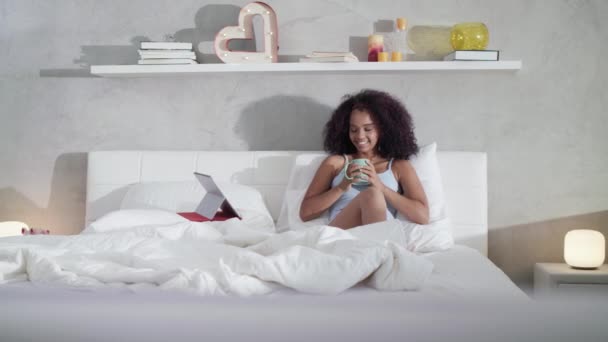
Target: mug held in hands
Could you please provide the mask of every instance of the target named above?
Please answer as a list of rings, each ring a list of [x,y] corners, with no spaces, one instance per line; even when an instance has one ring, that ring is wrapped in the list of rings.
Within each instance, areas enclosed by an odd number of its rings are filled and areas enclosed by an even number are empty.
[[[356,180],[352,183],[355,185],[367,185],[369,184],[367,175],[362,173],[358,174],[353,177],[349,177],[347,170],[349,166],[349,165],[354,164],[360,166],[362,166],[371,165],[368,159],[362,158],[358,158],[360,159],[354,159],[345,165],[344,171],[345,175],[345,178],[349,180]]]

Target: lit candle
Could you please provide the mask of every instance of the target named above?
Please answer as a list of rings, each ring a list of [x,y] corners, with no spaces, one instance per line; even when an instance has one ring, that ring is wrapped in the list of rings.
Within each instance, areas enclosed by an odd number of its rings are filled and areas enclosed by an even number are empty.
[[[394,62],[398,62],[402,61],[402,53],[397,51],[393,51],[391,54],[391,61]]]
[[[379,52],[378,55],[378,62],[388,62],[388,52]]]

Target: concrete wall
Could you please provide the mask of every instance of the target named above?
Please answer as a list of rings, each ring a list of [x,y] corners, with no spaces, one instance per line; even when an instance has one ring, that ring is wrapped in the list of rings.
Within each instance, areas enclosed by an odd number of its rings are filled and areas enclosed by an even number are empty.
[[[438,142],[440,149],[486,151],[489,157],[490,258],[523,287],[529,283],[534,261],[561,261],[561,243],[566,230],[590,226],[608,233],[608,118],[606,114],[608,70],[603,63],[608,39],[608,3],[601,0],[476,0],[278,1],[268,2],[278,13],[281,61],[291,61],[313,50],[352,50],[361,55],[368,35],[399,15],[409,18],[410,26],[423,24],[446,25],[467,21],[484,21],[490,29],[490,49],[500,49],[502,60],[522,59],[524,68],[517,72],[403,72],[391,74],[321,73],[232,74],[140,79],[108,79],[89,76],[89,64],[133,64],[137,59],[137,43],[144,39],[160,40],[167,34],[196,44],[199,61],[218,62],[212,51],[213,36],[222,27],[235,24],[238,11],[247,1],[68,1],[36,1],[0,0],[0,220],[22,220],[33,226],[47,227],[57,234],[80,232],[84,221],[86,151],[104,149],[319,150],[322,125],[342,95],[365,88],[383,89],[402,99],[414,116],[420,143]]]

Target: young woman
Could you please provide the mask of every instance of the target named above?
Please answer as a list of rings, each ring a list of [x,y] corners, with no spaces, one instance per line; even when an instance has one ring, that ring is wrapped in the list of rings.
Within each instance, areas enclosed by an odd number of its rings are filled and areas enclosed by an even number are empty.
[[[315,219],[329,209],[330,221],[329,225],[345,229],[394,218],[398,212],[415,223],[428,224],[429,212],[426,196],[415,171],[407,160],[418,151],[411,117],[403,105],[396,99],[384,92],[372,90],[364,90],[356,94],[347,96],[334,112],[324,128],[324,150],[330,154],[321,164],[308,188],[300,208],[300,216],[303,221]],[[353,159],[366,159],[362,165],[353,163]]]

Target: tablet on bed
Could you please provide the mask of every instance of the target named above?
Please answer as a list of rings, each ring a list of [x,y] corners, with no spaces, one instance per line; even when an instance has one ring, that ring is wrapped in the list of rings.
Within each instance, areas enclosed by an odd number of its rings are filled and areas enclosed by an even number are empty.
[[[194,172],[194,175],[206,191],[205,195],[199,204],[196,209],[196,213],[210,220],[214,219],[215,215],[229,218],[236,217],[242,219],[224,194],[210,175]]]

